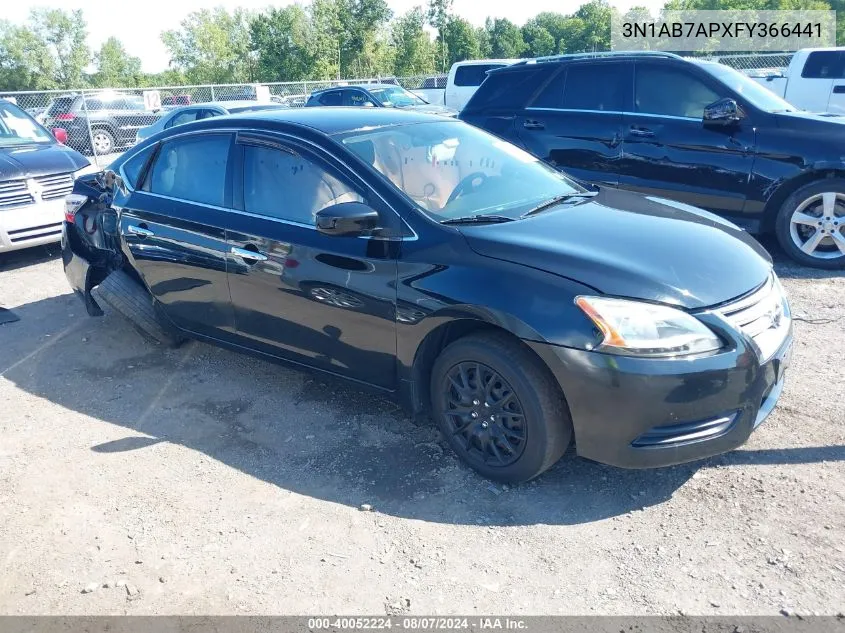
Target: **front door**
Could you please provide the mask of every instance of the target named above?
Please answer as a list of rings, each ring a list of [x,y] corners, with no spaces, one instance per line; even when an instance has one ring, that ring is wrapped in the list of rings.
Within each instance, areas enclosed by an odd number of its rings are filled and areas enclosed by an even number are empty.
[[[224,229],[227,218],[231,213],[231,175],[228,167],[233,135],[222,133],[205,133],[180,138],[163,143],[140,190],[133,191],[119,211],[119,229],[124,241],[127,256],[167,315],[178,326],[193,332],[218,337],[221,333],[232,332],[234,323],[226,273],[227,246]]]
[[[625,61],[568,65],[557,74],[531,104],[517,117],[515,124],[521,143],[529,152],[578,179],[612,186],[618,184],[618,164],[622,150],[622,114],[631,99],[631,64]]]
[[[395,313],[398,242],[379,238],[326,236],[315,229],[315,214],[330,204],[365,200],[368,194],[330,159],[289,141],[259,137],[239,136],[237,152],[239,162],[235,174],[236,202],[243,212],[234,216],[228,227],[229,257],[229,282],[238,334],[250,340],[250,344],[290,360],[390,389],[395,388]]]
[[[721,127],[705,126],[702,122],[704,107],[724,97],[730,97],[719,84],[688,69],[650,62],[638,62],[635,66],[635,96],[634,111],[624,115],[624,130],[623,157],[620,163],[620,187],[675,200],[739,219],[748,193],[749,179],[754,160],[755,132],[751,120],[744,120],[737,126]]]

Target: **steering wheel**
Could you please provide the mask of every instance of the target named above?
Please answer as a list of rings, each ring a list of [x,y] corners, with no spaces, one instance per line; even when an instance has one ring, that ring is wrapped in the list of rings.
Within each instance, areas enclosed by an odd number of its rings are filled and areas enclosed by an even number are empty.
[[[488,178],[488,176],[482,172],[478,171],[470,174],[461,180],[456,186],[448,198],[445,207],[461,196],[481,188]]]

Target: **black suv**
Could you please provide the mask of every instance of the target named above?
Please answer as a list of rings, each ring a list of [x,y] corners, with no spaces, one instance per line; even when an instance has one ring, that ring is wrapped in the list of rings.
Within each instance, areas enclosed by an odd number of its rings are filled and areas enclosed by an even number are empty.
[[[54,99],[47,110],[45,125],[48,129],[63,128],[68,132],[68,145],[87,154],[106,155],[135,143],[137,130],[156,122],[163,112],[147,110],[142,97],[137,95],[114,92],[99,93],[86,94],[84,99],[80,94],[63,95]]]
[[[803,264],[824,268],[845,268],[845,160],[842,149],[845,138],[845,117],[802,112],[740,72],[722,64],[690,60],[666,53],[610,53],[559,56],[529,60],[491,71],[459,117],[514,143],[578,179],[640,192],[711,210],[753,233],[775,232],[786,253]]]

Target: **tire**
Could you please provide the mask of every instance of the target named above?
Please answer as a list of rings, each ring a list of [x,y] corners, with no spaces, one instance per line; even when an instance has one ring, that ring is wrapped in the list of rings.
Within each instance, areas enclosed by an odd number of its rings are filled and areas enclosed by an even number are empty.
[[[104,281],[92,290],[92,294],[98,303],[108,305],[130,321],[137,330],[146,338],[157,344],[162,344],[175,348],[186,340],[160,318],[156,312],[152,297],[142,285],[126,272],[121,269],[108,275]]]
[[[443,350],[433,365],[430,383],[432,413],[446,440],[461,460],[486,478],[510,484],[525,482],[538,476],[559,460],[566,450],[572,438],[572,424],[564,397],[556,381],[546,367],[517,341],[502,333],[483,333],[458,339]]]
[[[99,156],[109,155],[115,151],[115,138],[112,132],[104,128],[96,128],[91,131],[92,141],[93,141],[92,150],[92,154]]]
[[[826,269],[845,269],[845,179],[832,178],[818,181],[799,188],[784,202],[777,215],[775,227],[777,238],[782,248],[793,260],[810,267]]]

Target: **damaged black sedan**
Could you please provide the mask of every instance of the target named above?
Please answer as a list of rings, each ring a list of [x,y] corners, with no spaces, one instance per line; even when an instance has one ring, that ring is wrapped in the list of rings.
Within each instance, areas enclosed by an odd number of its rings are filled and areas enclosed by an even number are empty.
[[[742,230],[716,216],[676,202],[608,189],[587,189],[510,144],[463,123],[431,115],[390,110],[306,108],[210,119],[159,133],[130,150],[107,171],[79,179],[67,201],[62,256],[67,277],[93,316],[113,308],[153,339],[174,344],[187,337],[337,375],[396,396],[412,413],[432,416],[459,457],[484,476],[509,483],[532,479],[555,463],[574,439],[579,455],[623,467],[662,466],[709,456],[740,446],[772,410],[782,390],[793,340],[789,306],[766,252]]]

